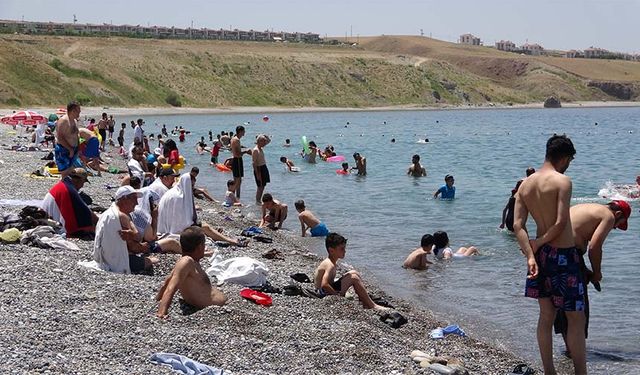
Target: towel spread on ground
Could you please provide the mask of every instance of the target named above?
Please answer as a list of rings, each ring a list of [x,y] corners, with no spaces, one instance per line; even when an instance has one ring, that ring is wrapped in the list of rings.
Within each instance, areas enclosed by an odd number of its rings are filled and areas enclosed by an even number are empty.
[[[67,233],[71,235],[81,231],[93,232],[94,230],[91,211],[71,181],[70,177],[67,177],[53,186],[46,195],[43,202],[42,207],[54,220],[60,222],[64,227]]]
[[[42,248],[48,248],[64,250],[80,250],[80,248],[75,244],[66,240],[59,234],[55,232],[54,228],[47,226],[39,226],[37,227],[23,232],[20,241],[21,243]]]
[[[266,281],[269,270],[265,264],[250,257],[239,257],[223,260],[218,252],[212,258],[210,267],[205,271],[209,276],[214,277],[218,280],[218,285],[228,282],[250,287],[263,285]]]
[[[190,174],[186,173],[180,176],[179,183],[167,191],[160,200],[158,211],[158,223],[157,232],[164,233],[178,234],[188,227],[193,225],[197,219],[195,211],[193,193]]]
[[[155,364],[169,366],[176,372],[187,375],[216,375],[231,374],[228,372],[224,373],[224,370],[212,367],[198,362],[184,356],[172,353],[156,353],[151,356],[150,361]]]
[[[101,269],[108,271],[127,274],[131,273],[129,265],[129,259],[126,242],[120,236],[119,232],[122,228],[119,216],[119,210],[114,202],[104,213],[102,213],[96,227],[93,258],[99,264]]]

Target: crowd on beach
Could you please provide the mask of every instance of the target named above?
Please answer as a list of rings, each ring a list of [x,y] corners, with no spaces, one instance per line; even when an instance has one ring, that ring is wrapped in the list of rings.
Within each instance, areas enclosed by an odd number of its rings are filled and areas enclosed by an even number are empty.
[[[178,291],[185,302],[197,309],[226,303],[227,297],[212,284],[199,261],[210,254],[206,247],[207,238],[219,244],[241,247],[250,245],[246,238],[236,238],[198,218],[197,197],[218,203],[230,210],[243,206],[241,197],[244,174],[244,156],[250,157],[256,189],[255,202],[261,209],[260,221],[255,224],[261,230],[279,230],[288,217],[290,207],[265,189],[271,181],[264,149],[272,141],[267,134],[257,134],[254,147],[246,148],[240,143],[246,132],[244,126],[237,126],[234,132],[208,133],[210,147],[202,136],[195,144],[197,154],[210,153],[210,165],[218,170],[231,172],[232,178],[226,181],[226,193],[219,203],[205,188],[196,185],[200,170],[197,166],[184,173],[186,162],[177,144],[184,144],[189,131],[179,126],[168,132],[164,124],[158,135],[146,133],[144,120],[132,121],[133,139],[128,143],[125,139],[126,123],[122,123],[114,143],[115,120],[105,112],[97,123],[92,119],[86,127],[80,125],[81,106],[73,101],[67,107],[67,113],[55,123],[54,137],[42,140],[54,143],[53,159],[61,181],[54,184],[44,199],[43,208],[52,219],[61,223],[68,237],[76,237],[94,241],[93,261],[100,270],[121,273],[148,273],[160,261],[154,254],[173,253],[182,255],[157,293],[157,317],[167,318],[170,305]],[[555,135],[548,139],[543,166],[537,170],[529,168],[524,179],[517,182],[504,209],[500,226],[514,233],[526,260],[528,272],[525,295],[539,300],[538,342],[545,373],[555,374],[552,352],[552,328],[563,335],[577,374],[586,373],[585,341],[589,307],[587,292],[588,282],[599,290],[603,243],[612,228],[626,230],[631,208],[625,200],[616,200],[606,204],[587,203],[570,206],[572,182],[564,173],[577,153],[570,139],[563,135]],[[317,267],[313,279],[316,296],[344,295],[352,288],[365,309],[387,310],[370,298],[360,274],[353,270],[337,276],[337,263],[345,257],[347,238],[333,231],[308,208],[303,199],[294,202],[300,226],[300,236],[324,237],[328,256]],[[423,271],[435,262],[480,255],[480,251],[474,246],[451,249],[445,230],[422,236],[419,247],[410,253],[402,266]],[[367,158],[358,152],[353,153],[353,168],[330,144],[321,150],[314,141],[303,140],[302,161],[313,164],[321,160],[343,162],[336,174],[367,176]],[[97,212],[91,209],[80,191],[91,175],[103,173],[121,174],[120,185],[114,186],[113,205]],[[447,174],[441,187],[433,193],[433,199],[455,200],[455,176]],[[126,160],[127,170],[121,170],[105,162],[100,153],[110,148]],[[406,175],[416,177],[428,176],[418,154],[412,156]],[[531,239],[525,226],[529,215],[535,220],[537,231],[535,239]],[[284,156],[279,159],[288,171],[295,173],[301,169]],[[220,153],[227,150],[232,156],[221,162]],[[584,254],[589,256],[591,270],[585,265]],[[282,146],[292,147],[288,138]]]

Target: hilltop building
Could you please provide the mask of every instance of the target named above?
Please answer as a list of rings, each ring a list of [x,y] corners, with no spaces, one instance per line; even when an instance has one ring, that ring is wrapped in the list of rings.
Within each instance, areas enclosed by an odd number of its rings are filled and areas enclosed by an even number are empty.
[[[525,43],[525,44],[521,46],[521,50],[526,54],[536,56],[542,55],[544,50],[544,49],[541,45],[537,44],[533,44]]]
[[[464,44],[469,45],[478,46],[482,45],[481,39],[477,37],[476,37],[472,34],[468,33],[460,36],[459,41],[460,44]]]
[[[517,50],[516,45],[516,44],[510,41],[501,40],[501,41],[495,43],[496,50],[497,49],[503,51],[512,52]]]

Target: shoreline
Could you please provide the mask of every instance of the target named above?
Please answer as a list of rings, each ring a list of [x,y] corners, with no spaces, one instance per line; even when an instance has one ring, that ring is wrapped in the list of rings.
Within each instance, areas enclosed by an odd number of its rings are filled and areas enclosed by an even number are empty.
[[[82,116],[100,116],[101,112],[106,112],[110,115],[123,116],[130,116],[195,115],[253,114],[292,113],[354,112],[408,111],[439,111],[462,110],[515,109],[544,109],[542,102],[510,105],[503,104],[487,105],[453,105],[433,106],[405,105],[357,108],[351,107],[236,107],[199,108],[195,107],[102,107],[90,106],[82,107]],[[573,108],[607,108],[640,107],[640,101],[580,101],[562,103],[562,109]],[[28,108],[42,114],[56,113],[57,107],[36,106]],[[9,114],[16,109],[12,108],[0,108],[0,114]]]
[[[447,319],[417,305],[385,294],[376,285],[366,284],[372,294],[385,297],[410,322],[397,330],[382,323],[373,311],[365,310],[353,299],[329,297],[321,300],[275,295],[273,307],[264,308],[251,304],[238,296],[240,286],[227,283],[220,288],[230,299],[224,307],[209,307],[189,316],[181,315],[175,297],[171,308],[169,321],[159,321],[154,315],[157,305],[153,298],[163,280],[171,270],[178,255],[162,255],[154,276],[126,275],[89,271],[77,265],[77,261],[91,259],[92,242],[71,240],[80,247],[80,251],[47,250],[19,245],[0,245],[0,268],[4,274],[0,298],[2,317],[1,352],[7,360],[0,368],[29,371],[48,370],[54,372],[171,373],[163,367],[151,364],[147,358],[155,352],[175,352],[210,365],[237,373],[429,373],[411,360],[409,353],[415,349],[462,359],[470,373],[508,373],[517,363],[527,362],[511,351],[499,348],[477,338],[448,337],[443,340],[431,340],[428,335],[432,329],[448,324]],[[270,270],[268,279],[274,286],[281,287],[291,283],[290,274],[301,272],[311,275],[321,258],[307,250],[308,239],[296,238],[289,233],[267,232],[274,240],[273,245],[251,241],[249,248],[220,248],[223,257],[250,256],[265,263]],[[0,155],[6,173],[16,178],[0,180],[0,198],[41,199],[55,180],[29,178],[23,176],[44,163],[40,159],[44,152],[15,152],[2,149]],[[224,220],[224,216],[233,214],[217,205],[196,201],[203,209],[198,215],[213,226],[223,226],[226,232],[235,235],[251,223],[239,217],[230,222]],[[116,182],[114,175],[94,176],[84,190],[100,205],[108,207],[113,190],[106,190],[104,185]],[[277,247],[284,255],[285,260],[265,260],[260,254]],[[7,144],[11,138],[6,131],[0,133],[0,141]],[[113,159],[114,165],[123,165],[122,159]],[[2,206],[3,212],[16,209]],[[208,260],[202,260],[203,267],[208,266]]]

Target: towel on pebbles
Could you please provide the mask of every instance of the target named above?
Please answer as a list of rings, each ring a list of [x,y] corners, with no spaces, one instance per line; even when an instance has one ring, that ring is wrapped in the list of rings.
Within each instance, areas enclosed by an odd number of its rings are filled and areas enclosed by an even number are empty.
[[[230,375],[230,373],[218,368],[215,368],[201,363],[184,356],[172,353],[156,353],[151,356],[150,361],[155,364],[163,365],[171,367],[174,372],[186,375],[224,375],[222,374]]]
[[[64,239],[61,235],[57,234],[53,228],[48,226],[39,226],[37,227],[23,232],[20,242],[31,246],[36,246],[42,248],[48,248],[64,250],[75,250],[79,251],[80,249],[77,245]]]
[[[218,281],[218,286],[228,282],[250,287],[263,285],[267,280],[268,270],[267,266],[263,263],[250,257],[239,257],[223,260],[217,251],[211,259],[211,265],[207,268],[206,273],[211,277],[215,277]]]

